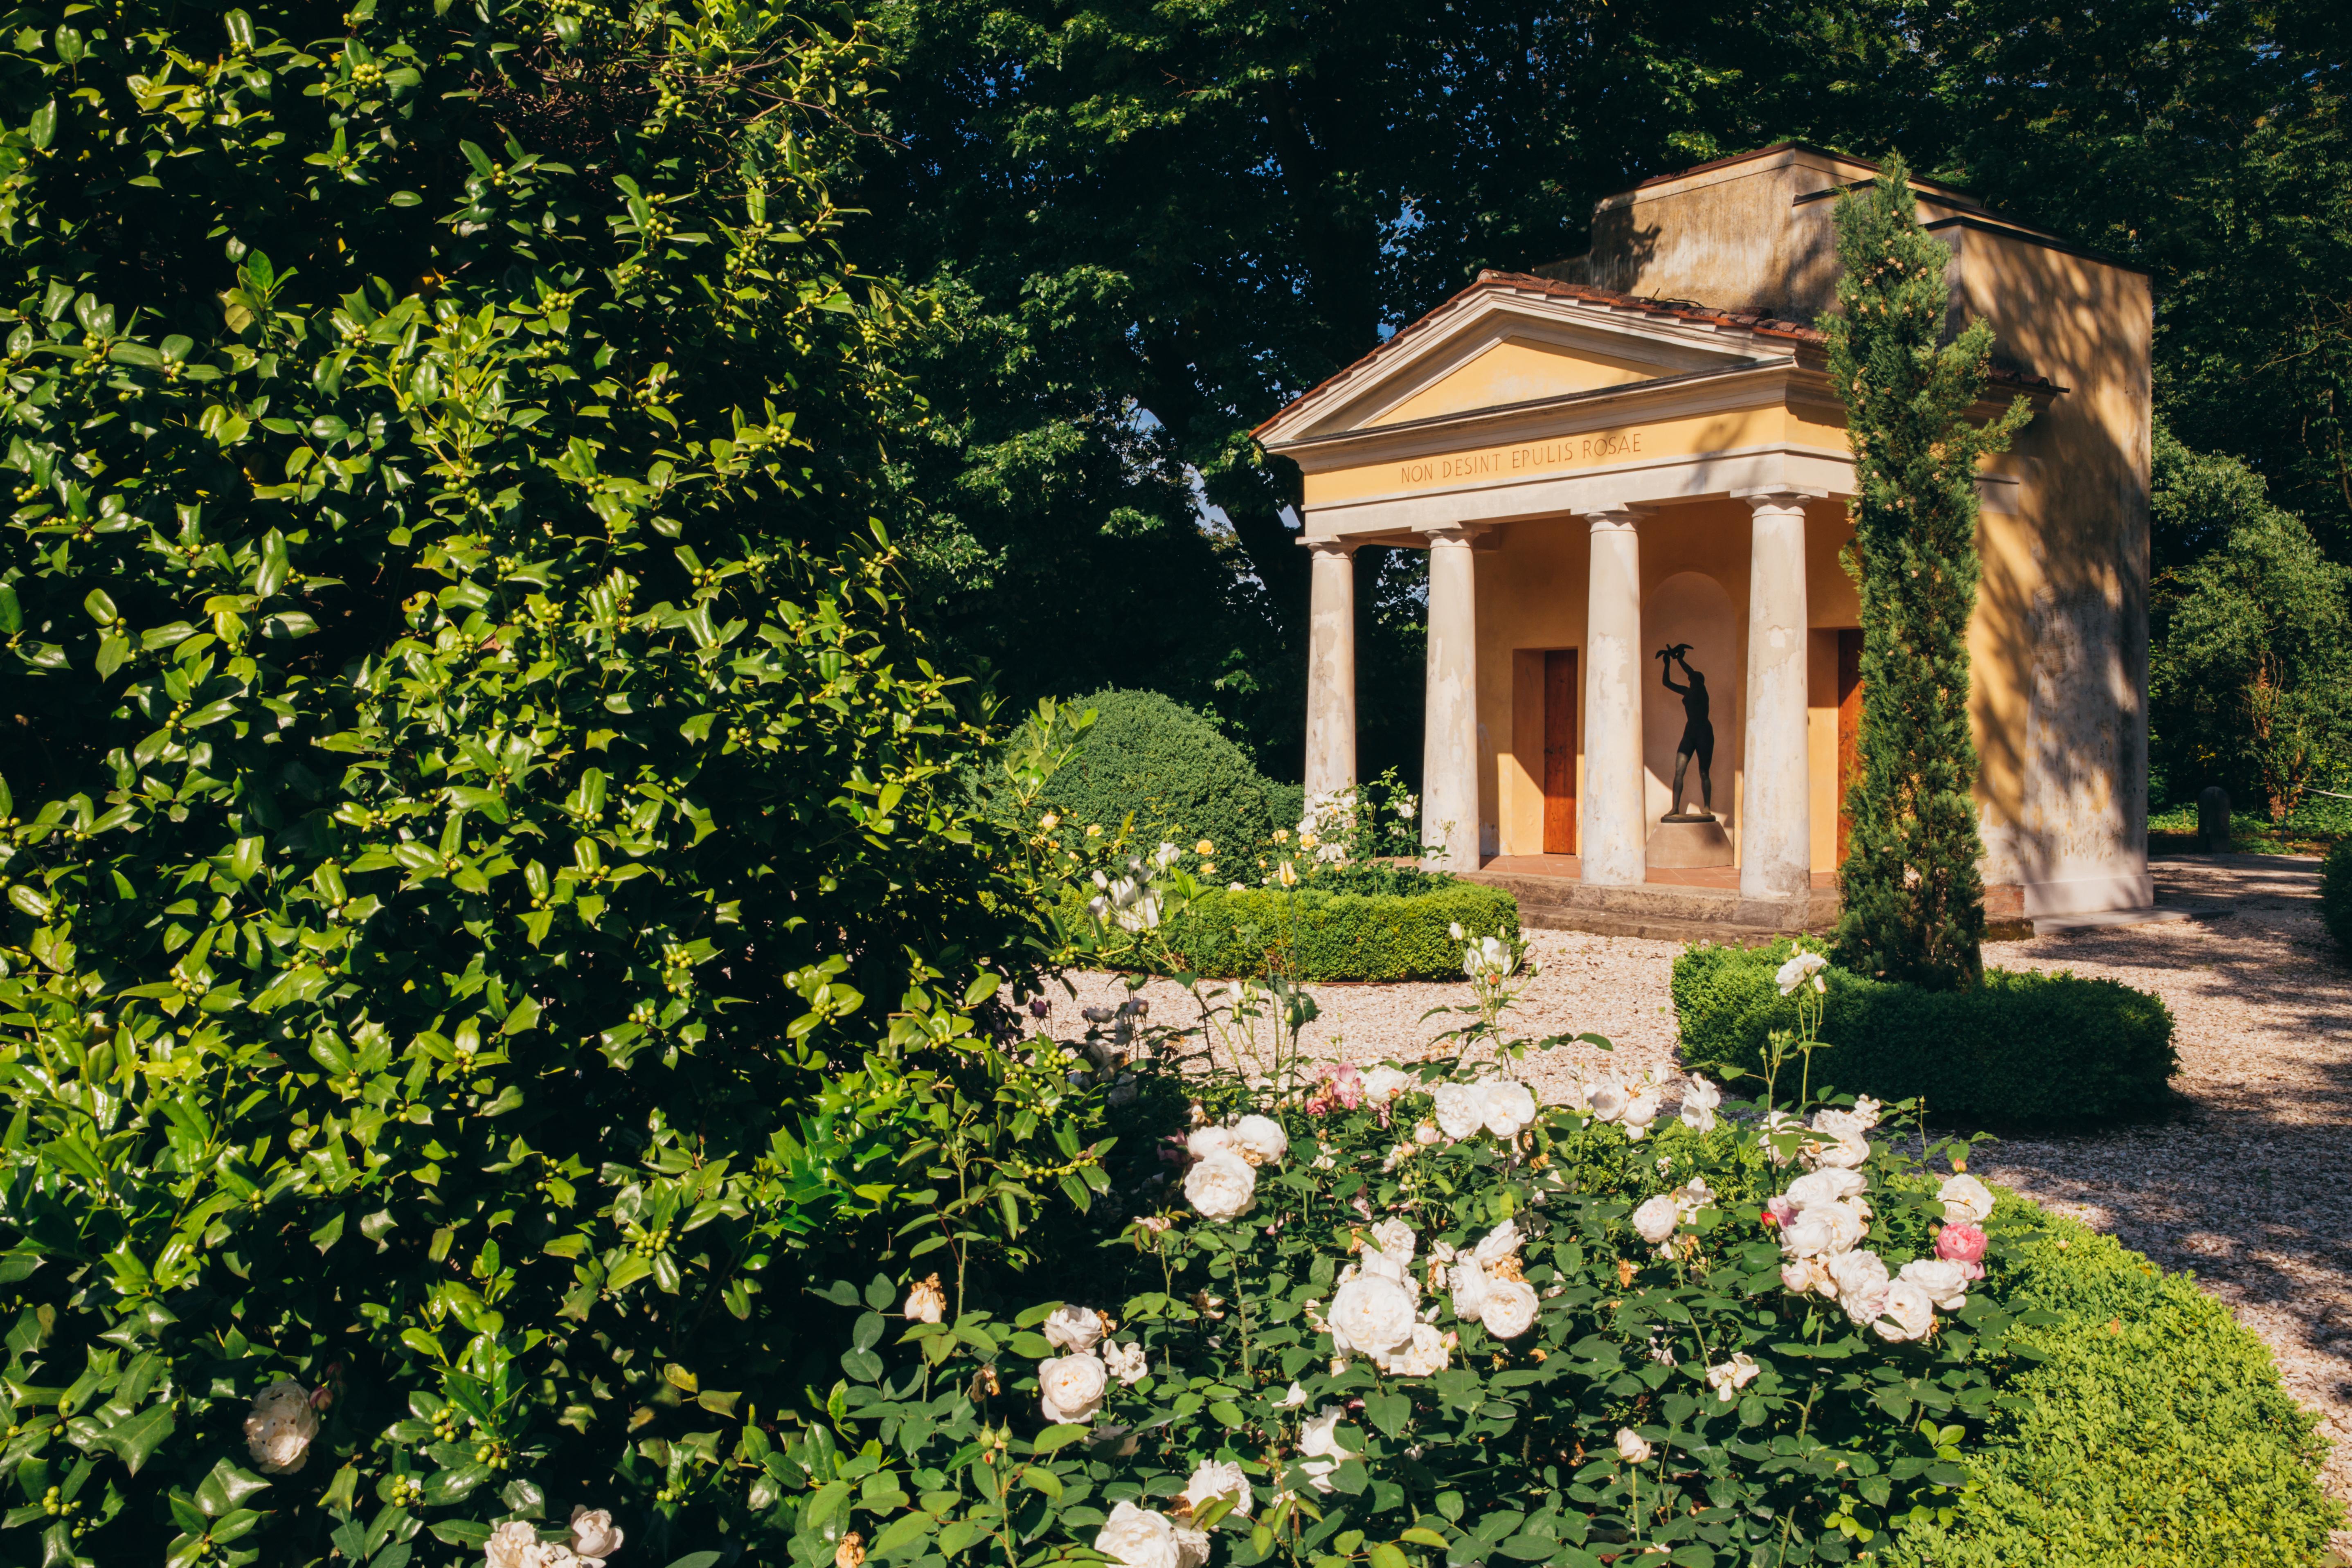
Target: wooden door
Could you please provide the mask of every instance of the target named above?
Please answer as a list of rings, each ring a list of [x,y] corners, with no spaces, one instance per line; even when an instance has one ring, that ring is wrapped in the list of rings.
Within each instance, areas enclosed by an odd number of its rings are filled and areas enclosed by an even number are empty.
[[[1570,649],[1547,651],[1544,656],[1544,803],[1543,853],[1569,855],[1577,853],[1576,769],[1578,750],[1576,717],[1577,682],[1577,653]]]
[[[1838,692],[1837,779],[1838,795],[1837,856],[1841,866],[1847,856],[1852,822],[1847,808],[1847,793],[1859,770],[1859,740],[1862,719],[1863,685],[1860,669],[1864,633],[1857,627],[1838,630],[1837,689]]]

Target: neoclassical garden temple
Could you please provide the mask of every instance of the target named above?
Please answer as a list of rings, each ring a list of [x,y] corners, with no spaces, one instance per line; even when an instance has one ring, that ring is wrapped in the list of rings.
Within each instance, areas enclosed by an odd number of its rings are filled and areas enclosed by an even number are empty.
[[[1530,921],[1675,934],[1709,923],[1790,930],[1831,918],[1843,795],[1859,722],[1857,595],[1839,561],[1855,477],[1816,321],[1834,300],[1833,198],[1876,173],[1866,162],[1786,144],[1657,178],[1597,204],[1591,252],[1526,275],[1491,272],[1265,422],[1258,437],[1303,470],[1305,543],[1314,553],[1306,782],[1312,794],[1355,779],[1353,550],[1369,543],[1430,551],[1423,837],[1433,863],[1516,884]],[[1953,328],[1979,317],[1995,327],[1998,377],[1982,414],[2026,394],[2036,417],[1980,477],[1982,585],[1969,638],[1989,913],[2011,919],[2136,910],[2153,902],[2145,853],[2151,299],[2147,276],[1999,215],[1951,187],[1915,180],[1920,222],[1949,245]],[[1685,752],[1683,798],[1669,799]]]

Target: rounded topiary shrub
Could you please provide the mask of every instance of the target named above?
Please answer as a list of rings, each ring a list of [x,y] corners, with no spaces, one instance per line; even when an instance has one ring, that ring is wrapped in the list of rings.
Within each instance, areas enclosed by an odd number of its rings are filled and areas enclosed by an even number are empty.
[[[2352,837],[2338,841],[2323,861],[2321,879],[2321,908],[2322,919],[2342,954],[2352,958]]]
[[[2158,1113],[2169,1103],[2168,1079],[2177,1068],[2171,1014],[2159,998],[2111,980],[1989,969],[1978,986],[1951,993],[1875,980],[1831,967],[1819,1047],[1811,1062],[1811,1084],[1892,1100],[1921,1099],[1937,1121],[2074,1122],[2121,1120]],[[1776,987],[1775,972],[1792,952],[1786,939],[1754,950],[1697,943],[1677,956],[1672,982],[1685,1058],[1689,1064],[1761,1072],[1770,1032],[1798,1026],[1797,1006]]]
[[[1113,689],[1076,700],[1066,706],[1097,714],[1070,761],[1053,774],[1041,803],[1061,816],[1066,833],[1097,826],[1110,835],[1132,814],[1137,839],[1164,838],[1185,847],[1187,862],[1201,858],[1228,866],[1233,875],[1255,877],[1255,858],[1265,852],[1275,828],[1293,826],[1298,808],[1298,789],[1276,784],[1261,775],[1246,752],[1202,713],[1156,691]],[[1210,858],[1192,857],[1190,847],[1205,838],[1214,847]]]
[[[1471,937],[1500,936],[1517,946],[1521,933],[1516,900],[1504,889],[1402,868],[1368,868],[1318,874],[1298,889],[1255,888],[1208,891],[1173,913],[1160,932],[1171,960],[1201,975],[1216,978],[1261,977],[1276,972],[1302,981],[1357,980],[1383,981],[1459,979],[1463,973],[1463,942],[1451,933],[1456,924]]]

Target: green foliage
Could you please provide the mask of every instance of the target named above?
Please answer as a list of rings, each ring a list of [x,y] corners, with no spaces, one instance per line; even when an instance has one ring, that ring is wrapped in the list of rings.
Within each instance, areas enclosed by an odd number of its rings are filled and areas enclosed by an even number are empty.
[[[1468,1074],[1433,1067],[1308,1099],[1297,1078],[1226,1070],[1185,1079],[1214,1124],[1192,1135],[1201,1161],[1074,1276],[1036,1278],[1028,1300],[950,1301],[940,1323],[874,1321],[872,1361],[835,1401],[835,1430],[783,1450],[800,1568],[824,1568],[853,1530],[884,1561],[914,1563],[931,1549],[1003,1562],[1097,1546],[1105,1526],[1206,1531],[1199,1552],[1236,1565],[1339,1559],[1386,1568],[1483,1559],[1593,1568],[1631,1540],[1697,1561],[1840,1562],[1897,1519],[1950,1509],[2015,1321],[2000,1301],[2007,1233],[1993,1226],[1990,1279],[1926,1338],[1897,1343],[1823,1299],[1784,1289],[1780,1249],[1759,1206],[1796,1175],[1784,1147],[1748,1126],[1664,1124],[1641,1142],[1591,1115],[1527,1100],[1504,1136],[1463,1110]],[[1857,1174],[1874,1206],[1864,1238],[1891,1266],[1928,1254],[1940,1210],[1932,1182],[1880,1142]],[[1423,1312],[1409,1352],[1336,1337],[1358,1296],[1390,1280]],[[1631,1219],[1638,1205],[1664,1199],[1665,1240],[1644,1239]],[[1531,1320],[1519,1327],[1472,1292],[1515,1292]],[[1047,1391],[1099,1390],[1082,1408],[1042,1408]],[[1217,1485],[1194,1485],[1208,1464],[1237,1466]],[[1158,1077],[1171,1040],[1135,1070]]]
[[[2264,479],[2235,458],[2191,451],[2160,426],[2157,432],[2155,507],[2158,539],[2180,563],[2158,575],[2153,608],[2150,668],[2151,749],[2174,794],[2190,796],[2206,784],[2221,783],[2241,796],[2266,801],[2274,825],[2294,816],[2310,788],[2340,780],[2352,762],[2352,570],[2328,560],[2300,518],[2270,503]]]
[[[2171,1016],[2160,999],[2114,981],[2033,972],[1988,971],[1978,987],[1957,994],[1878,980],[1833,966],[1823,973],[1828,984],[1821,1048],[1811,1060],[1811,1087],[1893,1099],[1921,1099],[1937,1124],[2095,1123],[2153,1115],[2168,1102],[2168,1080],[2177,1068]],[[1797,1026],[1797,1003],[1780,994],[1773,976],[1792,949],[1786,940],[1754,949],[1696,943],[1676,956],[1672,984],[1685,1059],[1693,1065],[1759,1074],[1771,1031]]]
[[[1216,979],[1281,974],[1298,980],[1451,980],[1463,974],[1463,942],[1449,933],[1457,923],[1469,936],[1499,935],[1516,944],[1520,935],[1517,900],[1501,889],[1376,867],[1361,875],[1371,885],[1424,878],[1431,886],[1421,891],[1352,890],[1347,881],[1360,873],[1318,873],[1296,889],[1207,889],[1171,916],[1161,929],[1170,964]]]
[[[2000,1378],[2008,1398],[1969,1462],[1974,1482],[1948,1525],[1927,1522],[1901,1532],[1889,1560],[1906,1568],[2002,1568],[2027,1561],[2083,1568],[2298,1568],[2322,1560],[2343,1508],[2320,1491],[2314,1471],[2326,1452],[2314,1416],[2283,1389],[2268,1349],[2189,1276],[2164,1273],[2138,1254],[2071,1219],[2043,1215],[2041,1234],[2019,1244],[2012,1309],[2041,1313],[2016,1335],[2026,1352]],[[2031,1206],[2009,1198],[1999,1217],[2018,1218]]]
[[[1060,816],[1059,838],[1073,845],[1094,826],[1110,835],[1131,817],[1134,838],[1146,844],[1162,838],[1178,844],[1187,868],[1221,867],[1202,875],[1255,879],[1255,860],[1271,853],[1275,830],[1288,831],[1299,816],[1299,788],[1276,784],[1258,773],[1246,752],[1202,714],[1155,691],[1112,689],[1069,701],[1066,711],[1093,710],[1097,718],[1073,757],[1046,782],[1040,802]],[[1206,857],[1194,852],[1197,842],[1206,839],[1213,847]]]
[[[799,1298],[813,1253],[991,1269],[1029,1256],[1042,1205],[1059,1216],[1099,1189],[1100,1118],[1055,1072],[1013,1066],[974,1038],[1045,939],[954,777],[976,741],[901,616],[886,549],[840,544],[858,514],[820,439],[870,426],[898,308],[852,279],[822,179],[857,133],[866,47],[756,9],[489,11],[362,4],[350,12],[26,11],[7,43],[5,426],[17,505],[0,538],[0,696],[18,721],[0,809],[0,1087],[8,1100],[0,1280],[12,1429],[0,1460],[34,1506],[53,1484],[71,1509],[10,1514],[0,1561],[70,1562],[404,1560],[421,1532],[470,1549],[499,1519],[614,1507],[646,1557],[754,1545],[773,1501],[761,1462],[794,1388],[832,1380],[836,1324]],[[292,1378],[325,1416],[300,1471],[248,1472],[247,1399]]]
[[[2326,855],[2321,868],[2320,907],[2324,923],[2343,954],[2352,959],[2352,837],[2338,842]]]
[[[1848,507],[1855,534],[1845,565],[1859,587],[1864,698],[1858,763],[1845,803],[1853,829],[1840,879],[1843,909],[1836,938],[1843,963],[1870,974],[1949,989],[1973,984],[1981,972],[1982,897],[1973,795],[1977,766],[1969,710],[1968,630],[1979,581],[1975,480],[1979,457],[2002,450],[2030,413],[2024,398],[1981,429],[1969,416],[1986,388],[1992,332],[1979,321],[1942,345],[1948,304],[1948,248],[1920,228],[1906,164],[1892,157],[1867,191],[1840,196],[1835,216],[1841,265],[1837,314],[1828,318],[1830,377],[1846,409],[1859,492]]]

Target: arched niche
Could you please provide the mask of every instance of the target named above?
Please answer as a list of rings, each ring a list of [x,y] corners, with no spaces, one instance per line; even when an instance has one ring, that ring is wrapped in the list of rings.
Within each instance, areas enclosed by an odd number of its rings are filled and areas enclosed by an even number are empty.
[[[1685,727],[1684,698],[1664,687],[1656,649],[1688,642],[1688,662],[1706,678],[1714,737],[1712,809],[1729,832],[1737,829],[1735,776],[1739,766],[1744,681],[1738,616],[1732,598],[1717,577],[1696,572],[1678,572],[1646,590],[1643,606],[1644,653],[1643,742],[1646,820],[1654,825],[1673,807],[1670,795],[1677,746]],[[1696,761],[1693,761],[1685,784],[1690,809],[1696,809],[1701,797]],[[1679,666],[1673,671],[1678,683],[1683,679]]]

